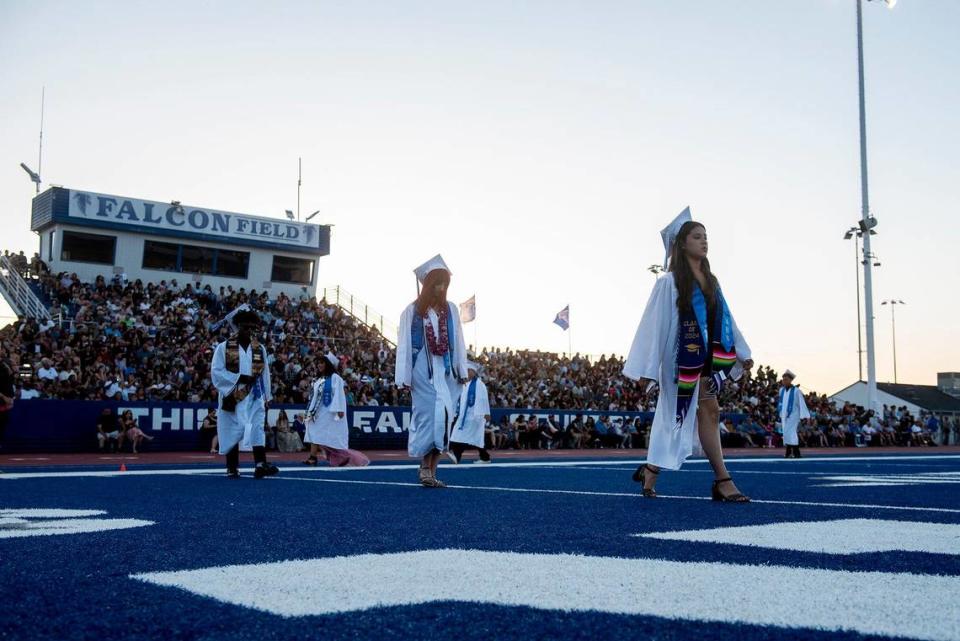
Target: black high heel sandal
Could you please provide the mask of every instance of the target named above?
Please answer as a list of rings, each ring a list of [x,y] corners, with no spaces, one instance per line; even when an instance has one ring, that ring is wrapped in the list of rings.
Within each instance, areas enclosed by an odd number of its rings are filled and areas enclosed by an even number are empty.
[[[732,482],[732,477],[727,477],[722,479],[714,480],[712,487],[712,500],[714,501],[734,503],[747,503],[751,501],[751,498],[741,493],[737,493],[727,496],[723,495],[719,490],[719,484],[727,482]]]
[[[645,485],[645,476],[647,472],[655,476],[659,474],[659,470],[655,470],[646,464],[639,466],[632,476],[633,481],[641,483]],[[645,498],[656,498],[657,496],[656,489],[643,487],[642,494]]]

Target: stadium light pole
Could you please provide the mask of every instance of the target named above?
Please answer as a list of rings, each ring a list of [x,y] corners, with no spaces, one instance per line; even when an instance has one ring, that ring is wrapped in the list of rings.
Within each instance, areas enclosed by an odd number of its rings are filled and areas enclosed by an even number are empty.
[[[863,236],[858,227],[851,227],[844,235],[845,240],[855,239],[855,262],[856,284],[857,324],[858,350],[858,381],[863,381],[863,357],[862,334],[861,311],[860,284],[860,259],[859,239]]]
[[[893,361],[894,371],[894,383],[898,383],[897,372],[896,339],[895,326],[895,305],[905,305],[904,301],[897,299],[891,299],[889,300],[882,301],[881,305],[890,305],[891,312],[892,330]]]
[[[868,188],[864,67],[862,16],[862,8],[863,0],[856,0],[857,40],[859,92],[859,115],[861,186],[861,219],[859,223],[861,232],[868,232],[877,225],[876,219],[870,215]],[[876,363],[872,290],[871,246],[869,233],[863,233],[864,272],[865,326],[867,359],[867,400],[869,409],[876,410],[878,401],[876,373]],[[897,0],[883,0],[891,9]]]

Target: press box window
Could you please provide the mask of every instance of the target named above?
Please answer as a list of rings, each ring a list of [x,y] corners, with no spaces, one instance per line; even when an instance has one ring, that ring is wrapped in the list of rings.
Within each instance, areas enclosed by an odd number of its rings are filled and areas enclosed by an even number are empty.
[[[271,281],[276,282],[296,283],[297,284],[308,285],[312,283],[313,260],[274,255],[273,260]]]
[[[249,253],[198,246],[169,243],[147,240],[144,244],[143,266],[145,269],[242,278],[248,277]]]
[[[147,240],[144,244],[143,268],[167,271],[179,271],[178,267],[179,245],[175,244]]]
[[[187,245],[181,245],[181,271],[189,273],[212,274],[214,270],[214,249]]]
[[[249,253],[245,252],[225,250],[218,250],[216,266],[216,274],[222,276],[231,277],[246,278],[248,274]]]
[[[113,265],[115,255],[116,237],[68,231],[64,231],[61,240],[61,261],[84,262]]]

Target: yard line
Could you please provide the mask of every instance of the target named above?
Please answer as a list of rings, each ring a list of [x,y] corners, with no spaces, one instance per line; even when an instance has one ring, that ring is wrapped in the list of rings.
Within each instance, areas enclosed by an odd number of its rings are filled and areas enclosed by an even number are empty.
[[[0,480],[15,480],[45,478],[62,478],[144,476],[179,475],[215,475],[224,473],[223,468],[215,467],[199,468],[182,468],[120,471],[116,470],[96,470],[25,472],[11,472],[0,474]],[[795,465],[801,463],[830,463],[856,461],[951,460],[960,460],[960,455],[915,455],[903,456],[892,455],[888,456],[869,456],[806,458],[801,461],[779,458],[744,458],[726,459],[728,464],[750,463]],[[574,468],[586,466],[625,466],[646,463],[645,459],[622,459],[602,461],[539,461],[497,462],[487,465],[465,465],[456,467],[444,464],[445,469],[539,468]],[[331,468],[327,467],[287,466],[278,468],[283,472],[335,473],[362,473],[376,471],[409,470],[419,469],[419,463],[403,463],[405,464],[372,465],[365,467],[351,467]],[[708,465],[707,459],[690,459],[685,465]]]
[[[802,506],[809,507],[832,507],[848,509],[911,511],[960,514],[960,509],[905,506],[827,502],[752,499],[752,503],[761,504]],[[618,492],[601,492],[597,491],[487,486],[447,485],[447,489],[492,491],[519,493],[536,493],[584,496],[593,496],[643,498],[640,493]],[[415,487],[420,487],[419,483],[407,482],[373,481],[344,479],[304,478],[283,477],[279,480],[309,482]],[[658,494],[658,498],[680,500],[712,500],[708,496],[665,495]]]

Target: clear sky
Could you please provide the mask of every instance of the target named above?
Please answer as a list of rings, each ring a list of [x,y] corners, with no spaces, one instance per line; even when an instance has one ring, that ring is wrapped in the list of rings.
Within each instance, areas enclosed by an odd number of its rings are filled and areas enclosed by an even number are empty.
[[[39,241],[28,229],[32,185],[17,164],[36,165],[41,85],[47,90],[43,179],[69,187],[279,217],[296,203],[297,156],[303,156],[303,212],[322,211],[315,221],[335,224],[331,255],[320,262],[320,282],[341,285],[394,320],[416,292],[411,268],[440,251],[453,270],[451,298],[460,302],[476,292],[479,343],[566,351],[568,337],[550,321],[569,302],[574,351],[625,354],[654,280],[646,267],[663,259],[658,230],[687,204],[708,229],[711,262],[758,362],[795,370],[804,387],[832,393],[857,378],[854,247],[841,237],[860,215],[855,0],[794,0],[566,2],[561,1],[141,2],[56,2],[0,0],[0,204],[6,248],[35,252]],[[873,248],[883,265],[875,273],[878,379],[893,378],[889,308],[878,301],[897,297],[908,304],[897,309],[899,382],[934,384],[937,371],[960,371],[958,276],[960,149],[960,1],[902,0],[893,11],[876,1],[864,5],[871,206],[880,223]]]

